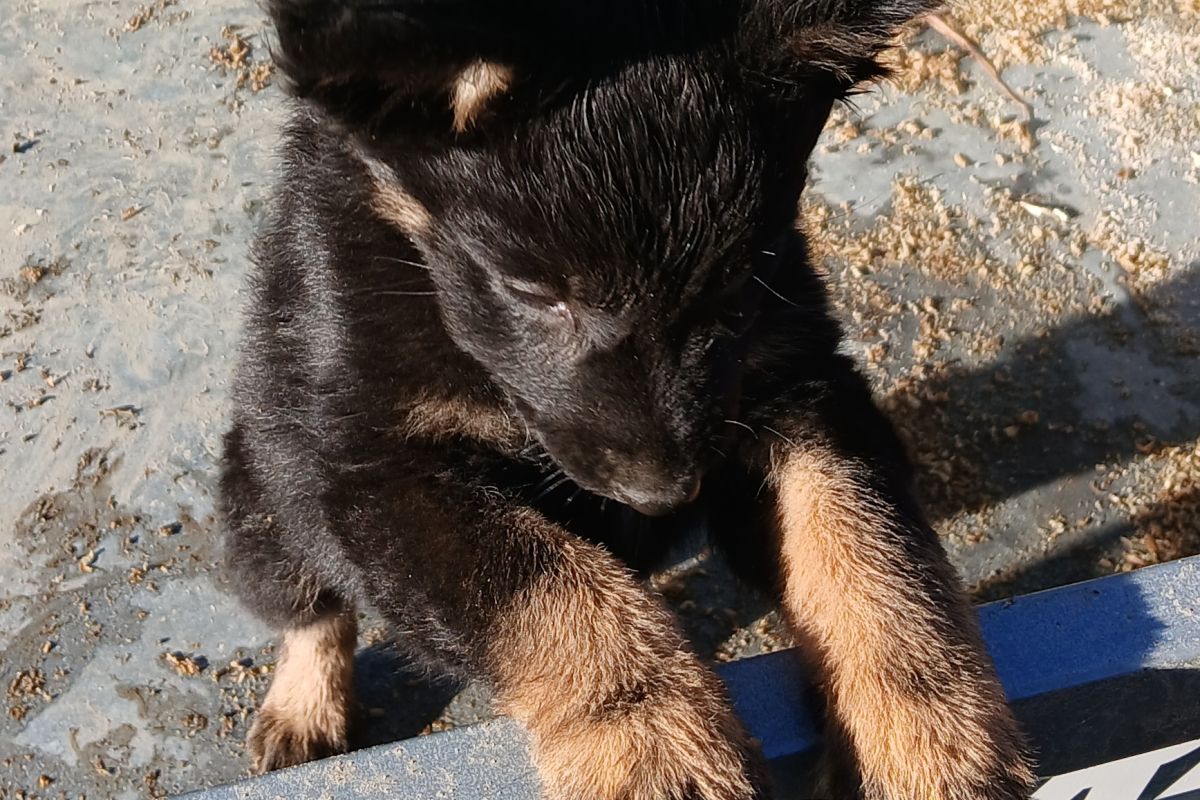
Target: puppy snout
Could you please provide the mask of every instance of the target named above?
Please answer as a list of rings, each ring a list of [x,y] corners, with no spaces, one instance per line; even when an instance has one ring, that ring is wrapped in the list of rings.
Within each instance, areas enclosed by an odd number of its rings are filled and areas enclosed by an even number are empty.
[[[699,475],[692,475],[671,485],[658,489],[649,491],[644,488],[629,488],[621,487],[618,492],[620,500],[638,512],[650,516],[662,516],[699,499],[703,482]]]

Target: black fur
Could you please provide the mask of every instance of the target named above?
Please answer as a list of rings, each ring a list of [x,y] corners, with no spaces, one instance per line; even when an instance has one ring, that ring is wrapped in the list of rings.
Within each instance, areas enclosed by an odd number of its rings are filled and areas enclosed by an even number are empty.
[[[905,455],[848,359],[837,353],[841,335],[794,223],[808,158],[833,102],[881,71],[876,59],[900,24],[929,8],[926,0],[624,0],[579,4],[554,0],[271,0],[277,62],[297,102],[283,145],[284,173],[269,222],[260,238],[222,491],[231,565],[245,601],[268,620],[286,627],[355,600],[369,601],[399,627],[406,643],[441,670],[488,679],[487,643],[510,601],[561,558],[553,543],[514,527],[510,511],[527,507],[629,558],[658,551],[678,509],[703,485],[697,506],[713,510],[721,544],[770,592],[777,584],[767,516],[756,494],[770,465],[772,441],[817,440],[873,467],[878,484],[916,520]],[[480,59],[510,67],[513,79],[465,132],[453,130],[450,86],[463,69]],[[408,425],[414,407],[455,400],[515,436],[429,435]],[[405,231],[380,214],[372,188],[383,180],[416,200],[428,212],[429,228]]]

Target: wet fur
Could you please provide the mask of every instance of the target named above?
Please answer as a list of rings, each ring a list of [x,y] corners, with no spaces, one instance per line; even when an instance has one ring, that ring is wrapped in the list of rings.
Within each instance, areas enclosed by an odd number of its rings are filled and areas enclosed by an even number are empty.
[[[412,653],[436,670],[491,682],[500,708],[529,726],[542,779],[552,797],[645,800],[767,797],[758,758],[715,679],[690,650],[665,607],[630,572],[650,568],[690,513],[708,513],[717,541],[743,576],[779,601],[826,678],[832,738],[847,747],[835,777],[846,793],[890,800],[1013,800],[1029,795],[1028,763],[951,567],[911,495],[907,457],[849,360],[837,352],[841,336],[794,220],[807,159],[833,102],[880,72],[876,58],[898,26],[926,7],[910,0],[619,2],[607,4],[273,0],[277,61],[298,103],[284,137],[282,182],[260,241],[222,485],[230,567],[245,603],[286,632],[279,677],[249,738],[260,769],[287,765],[346,746],[343,684],[353,634],[329,625],[362,601],[392,621]],[[288,652],[324,653],[298,681]]]

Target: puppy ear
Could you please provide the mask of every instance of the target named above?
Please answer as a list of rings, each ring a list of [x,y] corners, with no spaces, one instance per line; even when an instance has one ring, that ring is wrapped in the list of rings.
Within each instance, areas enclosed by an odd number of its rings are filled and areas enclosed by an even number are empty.
[[[510,87],[512,70],[498,59],[508,43],[501,11],[505,3],[473,0],[268,0],[268,10],[277,31],[272,54],[290,94],[318,106],[347,128],[370,128],[398,118],[428,122],[462,131],[471,126],[489,104]]]
[[[651,55],[691,51],[733,35],[744,0],[265,0],[278,34],[273,52],[286,87],[296,96],[314,104],[351,129],[381,129],[415,123],[427,130],[463,131],[479,124],[488,112],[497,110],[516,82],[536,79],[548,95],[559,82],[585,77],[591,79]]]
[[[842,90],[848,90],[857,84],[880,77],[888,72],[879,61],[880,55],[895,43],[895,38],[903,26],[915,19],[937,9],[942,4],[937,0],[760,0],[760,7],[778,30],[785,32],[785,47],[790,58],[797,60],[797,66],[805,73],[822,73],[833,78]]]

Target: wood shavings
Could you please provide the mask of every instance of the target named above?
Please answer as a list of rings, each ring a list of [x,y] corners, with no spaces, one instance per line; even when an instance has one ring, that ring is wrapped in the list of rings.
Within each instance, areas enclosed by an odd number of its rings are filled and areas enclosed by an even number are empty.
[[[78,560],[79,571],[85,574],[94,572],[94,566],[97,560],[97,554],[91,549]]]
[[[941,15],[935,13],[926,15],[925,21],[931,28],[968,53],[980,66],[994,83],[1018,106],[1027,122],[1033,120],[1033,111],[1028,102],[1005,82],[998,69],[978,45]]]
[[[207,667],[208,661],[202,656],[197,656],[176,651],[163,653],[160,658],[180,675],[186,677],[194,677],[200,674]]]
[[[805,210],[811,213],[808,229],[813,230],[818,246],[853,264],[882,266],[887,263],[911,263],[927,274],[942,279],[951,279],[984,265],[988,259],[984,251],[971,247],[969,238],[962,235],[969,221],[962,210],[946,203],[939,189],[914,177],[902,177],[893,183],[890,213],[879,217],[873,226],[864,234],[856,234],[832,224],[832,212],[815,208]]]
[[[1200,553],[1200,439],[1187,444],[1160,447],[1142,462],[1128,469],[1133,475],[1133,486],[1121,492],[1109,495],[1110,502],[1129,515],[1135,529],[1135,535],[1122,538],[1122,550],[1117,559],[1106,559],[1104,564],[1115,571],[1121,572]]]
[[[1090,112],[1100,119],[1122,161],[1128,169],[1143,169],[1172,146],[1184,146],[1200,140],[1200,103],[1193,93],[1176,93],[1168,86],[1159,82],[1150,83],[1142,79],[1104,81],[1088,96],[1087,103]],[[1195,38],[1196,46],[1200,46],[1200,33]]]
[[[101,418],[107,418],[115,420],[118,426],[132,430],[138,426],[137,420],[142,410],[131,404],[124,404],[103,409],[98,412]]]
[[[9,684],[6,694],[9,704],[9,717],[20,723],[29,712],[31,702],[38,699],[48,702],[53,699],[46,689],[46,681],[44,673],[40,669],[32,668],[18,671]]]
[[[265,61],[261,61],[254,64],[244,79],[239,74],[239,86],[248,83],[252,91],[256,92],[260,91],[270,84],[274,68],[270,62]]]
[[[890,82],[906,93],[912,93],[922,88],[937,87],[952,96],[962,95],[969,88],[959,64],[962,55],[952,50],[928,53],[912,45],[895,48],[883,57],[890,71]]]
[[[214,45],[209,51],[209,60],[227,73],[234,73],[236,80],[236,88],[241,89],[248,86],[252,92],[259,92],[270,84],[273,71],[273,66],[270,61],[256,61],[252,59],[253,47],[247,39],[241,36],[237,28],[226,25],[221,31],[221,37],[227,42],[222,45]]]
[[[1063,209],[1039,204],[1026,200],[1019,200],[1018,205],[1025,211],[1035,218],[1040,219],[1046,216],[1052,216],[1061,222],[1067,222],[1070,218],[1067,212]]]
[[[168,8],[176,4],[176,0],[157,0],[157,2],[146,5],[141,8],[132,16],[127,21],[124,27],[126,32],[134,32],[138,31]]]
[[[226,70],[237,70],[247,65],[252,49],[251,45],[242,37],[236,28],[227,25],[220,32],[221,38],[227,42],[223,45],[214,45],[210,50],[209,57],[211,61]]]
[[[1134,298],[1146,313],[1153,313],[1157,306],[1153,291],[1170,280],[1184,268],[1182,264],[1175,265],[1164,250],[1142,238],[1128,234],[1128,226],[1112,213],[1104,213],[1099,215],[1089,234],[1089,242],[1114,260],[1124,272],[1125,281]]]
[[[1027,121],[1023,120],[1010,120],[996,119],[991,122],[1000,139],[1011,141],[1017,144],[1023,153],[1032,153],[1036,145],[1036,140]]]
[[[1067,29],[1072,17],[1089,19],[1105,25],[1128,19],[1136,14],[1139,7],[1168,7],[1170,0],[1049,0],[1033,4],[1025,0],[976,0],[976,2],[955,4],[945,16],[966,36],[984,46],[998,69],[1002,69],[1011,64],[1028,64],[1050,59],[1051,51],[1044,37],[1049,32]]]
[[[212,671],[212,680],[217,683],[228,676],[235,684],[240,685],[250,680],[267,676],[273,673],[275,665],[270,663],[255,665],[252,659],[246,658],[239,658],[230,661],[227,666],[218,668]]]

